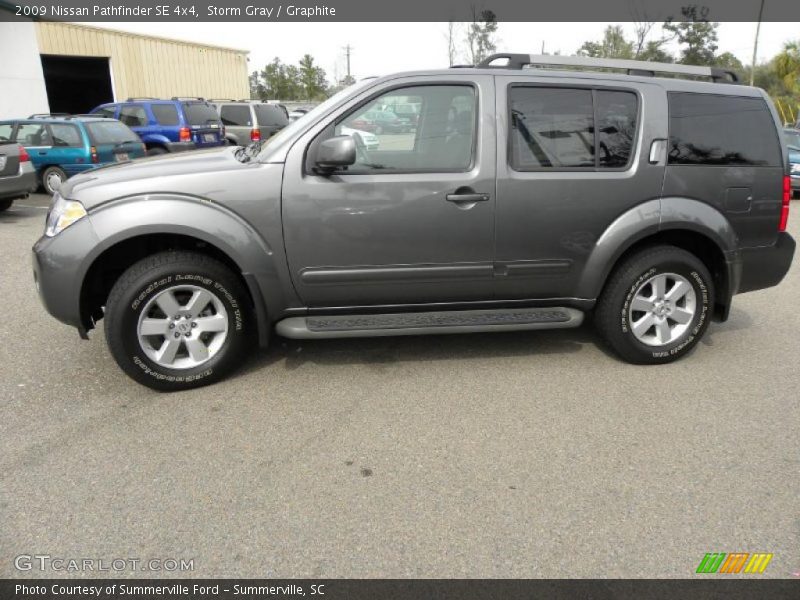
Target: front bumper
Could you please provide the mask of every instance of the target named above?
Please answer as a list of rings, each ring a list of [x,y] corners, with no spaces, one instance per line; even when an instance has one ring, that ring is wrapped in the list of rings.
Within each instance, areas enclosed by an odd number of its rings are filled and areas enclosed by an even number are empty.
[[[790,234],[783,232],[779,234],[775,245],[755,248],[746,248],[741,250],[741,271],[737,293],[741,293],[775,286],[783,279],[790,267],[794,255],[796,243]]]
[[[18,173],[12,176],[4,176],[0,177],[0,199],[4,200],[11,199],[23,198],[36,190],[38,184],[36,171],[30,162],[21,163]]]
[[[32,247],[32,264],[34,281],[41,301],[47,311],[59,321],[77,328],[82,337],[85,337],[90,324],[83,322],[81,314],[81,295],[82,285],[91,256],[99,244],[99,240],[91,224],[90,217],[86,216],[53,237],[42,236]]]

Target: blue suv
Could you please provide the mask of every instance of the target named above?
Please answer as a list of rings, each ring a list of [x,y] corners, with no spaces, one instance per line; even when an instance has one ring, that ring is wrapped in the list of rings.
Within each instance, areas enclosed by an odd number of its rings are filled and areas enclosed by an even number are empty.
[[[0,121],[0,141],[15,141],[26,149],[37,172],[40,183],[47,193],[53,194],[68,177],[93,168],[144,156],[145,148],[138,136],[129,128],[119,121],[93,116],[47,115],[32,115],[27,119]]]
[[[146,146],[148,155],[154,155],[200,148],[216,147],[227,144],[222,124],[215,108],[202,98],[186,98],[174,97],[170,100],[161,100],[153,98],[128,98],[126,102],[107,103],[94,108],[91,113],[120,120],[138,134]]]

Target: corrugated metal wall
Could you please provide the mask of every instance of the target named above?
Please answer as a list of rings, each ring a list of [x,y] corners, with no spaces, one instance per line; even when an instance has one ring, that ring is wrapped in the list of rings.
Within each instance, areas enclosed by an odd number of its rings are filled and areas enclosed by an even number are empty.
[[[248,71],[245,51],[152,37],[68,23],[39,21],[36,26],[40,54],[109,57],[116,101],[133,96],[168,98],[174,96],[198,96],[208,98],[249,98]]]

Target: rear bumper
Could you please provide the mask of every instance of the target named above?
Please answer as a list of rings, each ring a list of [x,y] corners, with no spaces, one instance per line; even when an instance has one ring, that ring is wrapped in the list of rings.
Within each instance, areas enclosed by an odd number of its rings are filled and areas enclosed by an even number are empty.
[[[164,144],[167,150],[172,153],[193,150],[197,147],[194,142],[188,141],[190,142],[168,142]]]
[[[12,176],[0,176],[0,199],[6,200],[26,197],[30,193],[35,191],[38,183],[36,172],[31,163],[27,162],[21,164],[20,168],[17,174]]]
[[[750,248],[742,249],[740,253],[741,271],[737,293],[741,293],[771,287],[780,283],[790,268],[795,251],[796,243],[790,234],[783,232],[779,234],[775,245],[756,248]]]

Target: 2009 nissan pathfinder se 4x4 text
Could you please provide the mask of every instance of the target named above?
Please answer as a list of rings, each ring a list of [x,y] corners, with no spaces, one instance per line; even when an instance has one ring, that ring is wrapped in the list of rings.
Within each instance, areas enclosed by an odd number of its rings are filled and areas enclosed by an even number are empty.
[[[252,343],[267,344],[273,331],[290,338],[309,338],[471,332],[576,327],[590,311],[603,338],[625,361],[664,364],[688,353],[713,319],[726,320],[734,294],[777,285],[789,269],[796,244],[786,231],[791,190],[787,159],[775,110],[763,90],[736,84],[736,74],[706,67],[553,56],[495,55],[475,67],[400,74],[365,80],[337,94],[263,144],[147,159],[92,171],[67,181],[53,200],[44,235],[33,248],[34,274],[42,300],[50,314],[86,334],[102,316],[109,348],[122,369],[140,383],[162,391],[184,389],[218,380],[243,361]],[[354,132],[365,113],[400,104],[413,106],[419,117],[409,130],[370,150]]]

